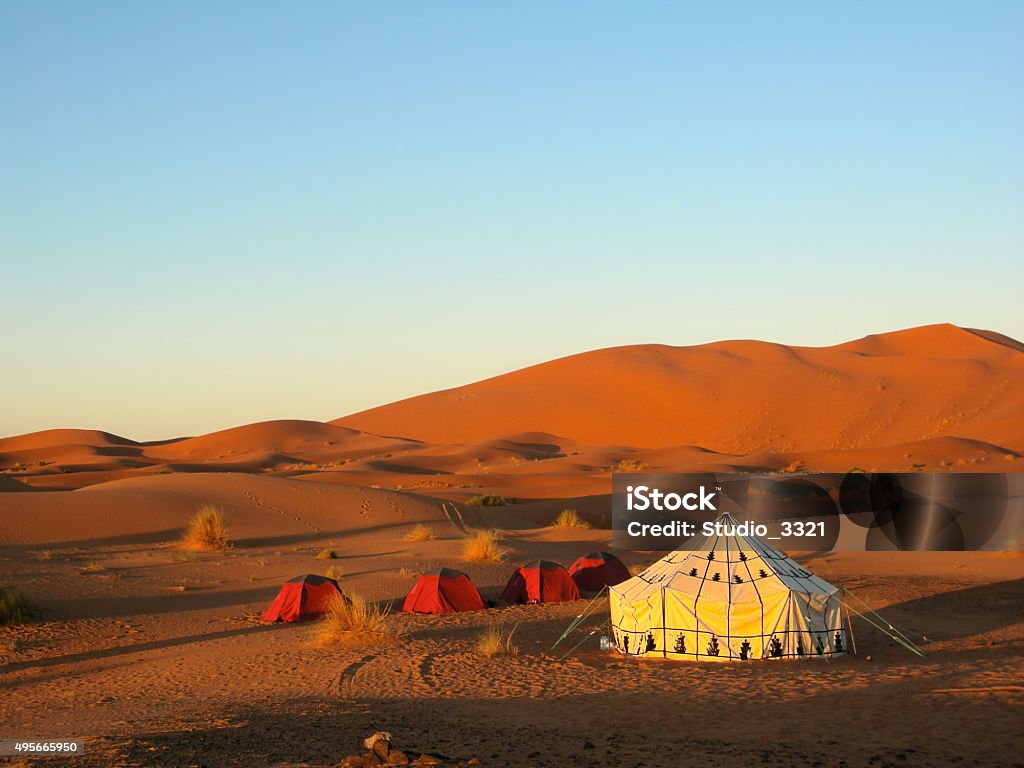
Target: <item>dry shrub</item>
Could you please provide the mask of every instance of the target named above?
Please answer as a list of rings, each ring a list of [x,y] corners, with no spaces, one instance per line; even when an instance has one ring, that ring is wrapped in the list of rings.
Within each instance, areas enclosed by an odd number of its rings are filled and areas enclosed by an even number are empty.
[[[514,655],[518,653],[518,648],[512,640],[517,624],[506,635],[504,631],[499,625],[491,625],[476,639],[475,648],[478,655],[489,658],[498,655]]]
[[[3,584],[0,588],[0,625],[15,624],[30,621],[34,615],[34,609],[25,597],[12,586]]]
[[[591,525],[574,509],[564,509],[555,519],[552,523],[553,527],[566,528],[590,529]]]
[[[434,536],[432,528],[422,524],[417,524],[403,537],[406,541],[415,542],[420,542],[433,540]]]
[[[613,471],[622,472],[630,472],[643,471],[649,469],[650,465],[642,461],[635,459],[621,459],[612,469]]]
[[[490,530],[480,530],[463,542],[463,559],[472,562],[501,562],[508,551],[500,546],[500,537],[496,531]]]
[[[470,506],[505,506],[508,502],[503,496],[494,494],[481,494],[472,497],[465,503]]]
[[[231,545],[228,530],[223,516],[219,508],[212,505],[203,505],[191,521],[182,540],[182,546],[186,549],[198,551],[220,551],[228,549]]]
[[[329,548],[325,548],[318,553],[316,557],[317,560],[332,560],[337,558],[337,555],[334,549]]]
[[[363,596],[353,593],[333,600],[314,629],[313,638],[315,644],[323,646],[343,644],[379,644],[399,640],[403,632],[389,619],[390,608],[368,602]]]
[[[83,572],[87,572],[94,573],[102,572],[106,569],[103,565],[94,560],[89,560],[86,565],[82,567]]]
[[[336,565],[331,565],[327,570],[326,575],[327,577],[336,581],[343,576],[343,569]]]

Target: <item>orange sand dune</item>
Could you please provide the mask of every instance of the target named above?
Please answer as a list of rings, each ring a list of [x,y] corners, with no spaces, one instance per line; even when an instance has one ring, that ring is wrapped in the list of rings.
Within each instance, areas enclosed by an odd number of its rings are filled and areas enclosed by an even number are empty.
[[[599,350],[564,358],[450,390],[420,396],[334,420],[335,424],[377,433],[398,434],[433,443],[478,443],[525,430],[566,435],[575,441],[597,445],[615,443],[655,449],[688,443],[738,455],[760,450],[785,452],[867,448],[954,435],[1019,450],[1024,446],[1024,355],[1016,342],[988,332],[967,331],[949,324],[876,335],[834,347],[806,348],[752,341],[729,341],[690,347],[644,345]]]
[[[183,459],[191,461],[214,458],[225,459],[241,452],[264,453],[336,453],[343,450],[366,448],[392,447],[405,441],[365,434],[357,430],[314,421],[292,420],[277,420],[251,424],[207,434],[148,449],[147,455],[160,459]]]
[[[753,341],[727,341],[693,347],[650,345],[605,349],[560,359],[452,390],[423,395],[326,423],[298,420],[263,421],[194,437],[143,443],[95,430],[48,430],[0,440],[0,472],[39,488],[70,489],[158,473],[232,472],[303,476],[345,485],[371,484],[438,489],[480,486],[513,496],[521,486],[533,497],[541,487],[593,487],[613,469],[843,471],[850,468],[943,471],[1021,471],[1024,467],[1024,345],[995,332],[938,325],[874,335],[828,348],[805,348]],[[466,476],[501,476],[501,482],[469,482]],[[321,478],[323,474],[346,473],[344,478]]]
[[[422,522],[440,524],[447,521],[436,502],[428,499],[376,489],[308,483],[281,478],[219,473],[209,474],[158,475],[111,482],[63,493],[19,493],[4,496],[0,510],[0,546],[53,545],[103,546],[118,542],[165,542],[177,540],[193,514],[205,503],[221,507],[241,544],[267,546],[343,534],[350,537],[387,528]]]
[[[11,452],[67,445],[113,446],[122,446],[139,445],[133,441],[107,432],[95,430],[73,429],[51,429],[0,439],[0,454]]]

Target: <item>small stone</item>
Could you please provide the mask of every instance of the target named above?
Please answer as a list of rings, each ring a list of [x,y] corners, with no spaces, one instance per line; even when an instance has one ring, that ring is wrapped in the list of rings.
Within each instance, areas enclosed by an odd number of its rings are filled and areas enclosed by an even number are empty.
[[[474,757],[475,758],[472,758],[467,761],[467,765],[472,766],[478,766],[481,764],[479,759]]]
[[[368,750],[373,750],[374,746],[377,742],[382,740],[389,744],[392,737],[391,732],[379,731],[372,734],[369,738],[364,739],[363,744],[364,748]]]

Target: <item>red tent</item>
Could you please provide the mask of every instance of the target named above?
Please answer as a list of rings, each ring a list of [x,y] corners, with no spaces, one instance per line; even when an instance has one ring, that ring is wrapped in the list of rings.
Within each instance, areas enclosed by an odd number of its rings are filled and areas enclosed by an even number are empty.
[[[576,584],[581,590],[598,591],[607,586],[614,586],[630,578],[630,573],[624,564],[615,556],[606,552],[594,552],[579,558],[570,566],[569,572]]]
[[[558,602],[581,599],[579,590],[569,574],[560,564],[542,560],[523,565],[510,578],[500,598],[503,602],[510,603],[521,602],[525,603]]]
[[[485,609],[483,600],[467,575],[457,570],[442,568],[431,572],[420,575],[406,597],[402,607],[403,612],[417,613],[442,614]]]
[[[262,616],[262,621],[273,622],[279,621],[294,622],[319,617],[335,597],[345,597],[337,582],[329,578],[310,574],[306,574],[292,579],[285,583],[272,603]]]

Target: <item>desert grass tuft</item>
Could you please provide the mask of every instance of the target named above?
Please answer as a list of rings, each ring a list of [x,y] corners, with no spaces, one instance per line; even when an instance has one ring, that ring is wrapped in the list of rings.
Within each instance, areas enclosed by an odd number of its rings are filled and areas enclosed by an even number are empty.
[[[491,625],[476,639],[475,648],[478,655],[489,658],[498,655],[514,655],[518,653],[518,648],[513,642],[513,635],[518,625],[514,626],[507,634],[499,625]]]
[[[400,629],[389,616],[390,609],[367,601],[363,596],[352,593],[343,598],[339,596],[330,603],[322,618],[314,628],[313,637],[314,644],[322,646],[341,645],[379,644],[397,641],[403,635]]]
[[[588,529],[592,526],[574,509],[563,509],[551,524],[555,527],[562,528],[569,528]]]
[[[500,537],[496,531],[490,530],[481,530],[466,539],[463,544],[463,560],[473,562],[501,562],[507,554],[507,550],[500,546]]]
[[[12,586],[3,584],[0,588],[0,625],[14,624],[27,622],[32,620],[35,612],[32,606],[26,598]]]
[[[329,578],[336,581],[343,576],[343,569],[336,565],[331,565],[327,570],[325,575]]]
[[[316,557],[317,560],[332,560],[337,558],[337,555],[334,549],[329,548],[325,548],[318,553]]]
[[[105,571],[105,567],[101,564],[94,560],[89,560],[86,564],[82,569],[83,572],[96,573]]]
[[[228,529],[220,509],[212,505],[204,505],[199,510],[190,523],[182,540],[182,546],[186,549],[197,551],[220,551],[228,549],[231,545]]]
[[[612,469],[613,471],[622,472],[635,472],[649,469],[649,465],[642,461],[635,459],[621,459]]]
[[[434,536],[433,529],[423,524],[417,524],[403,537],[406,541],[415,542],[421,542],[433,540]]]

